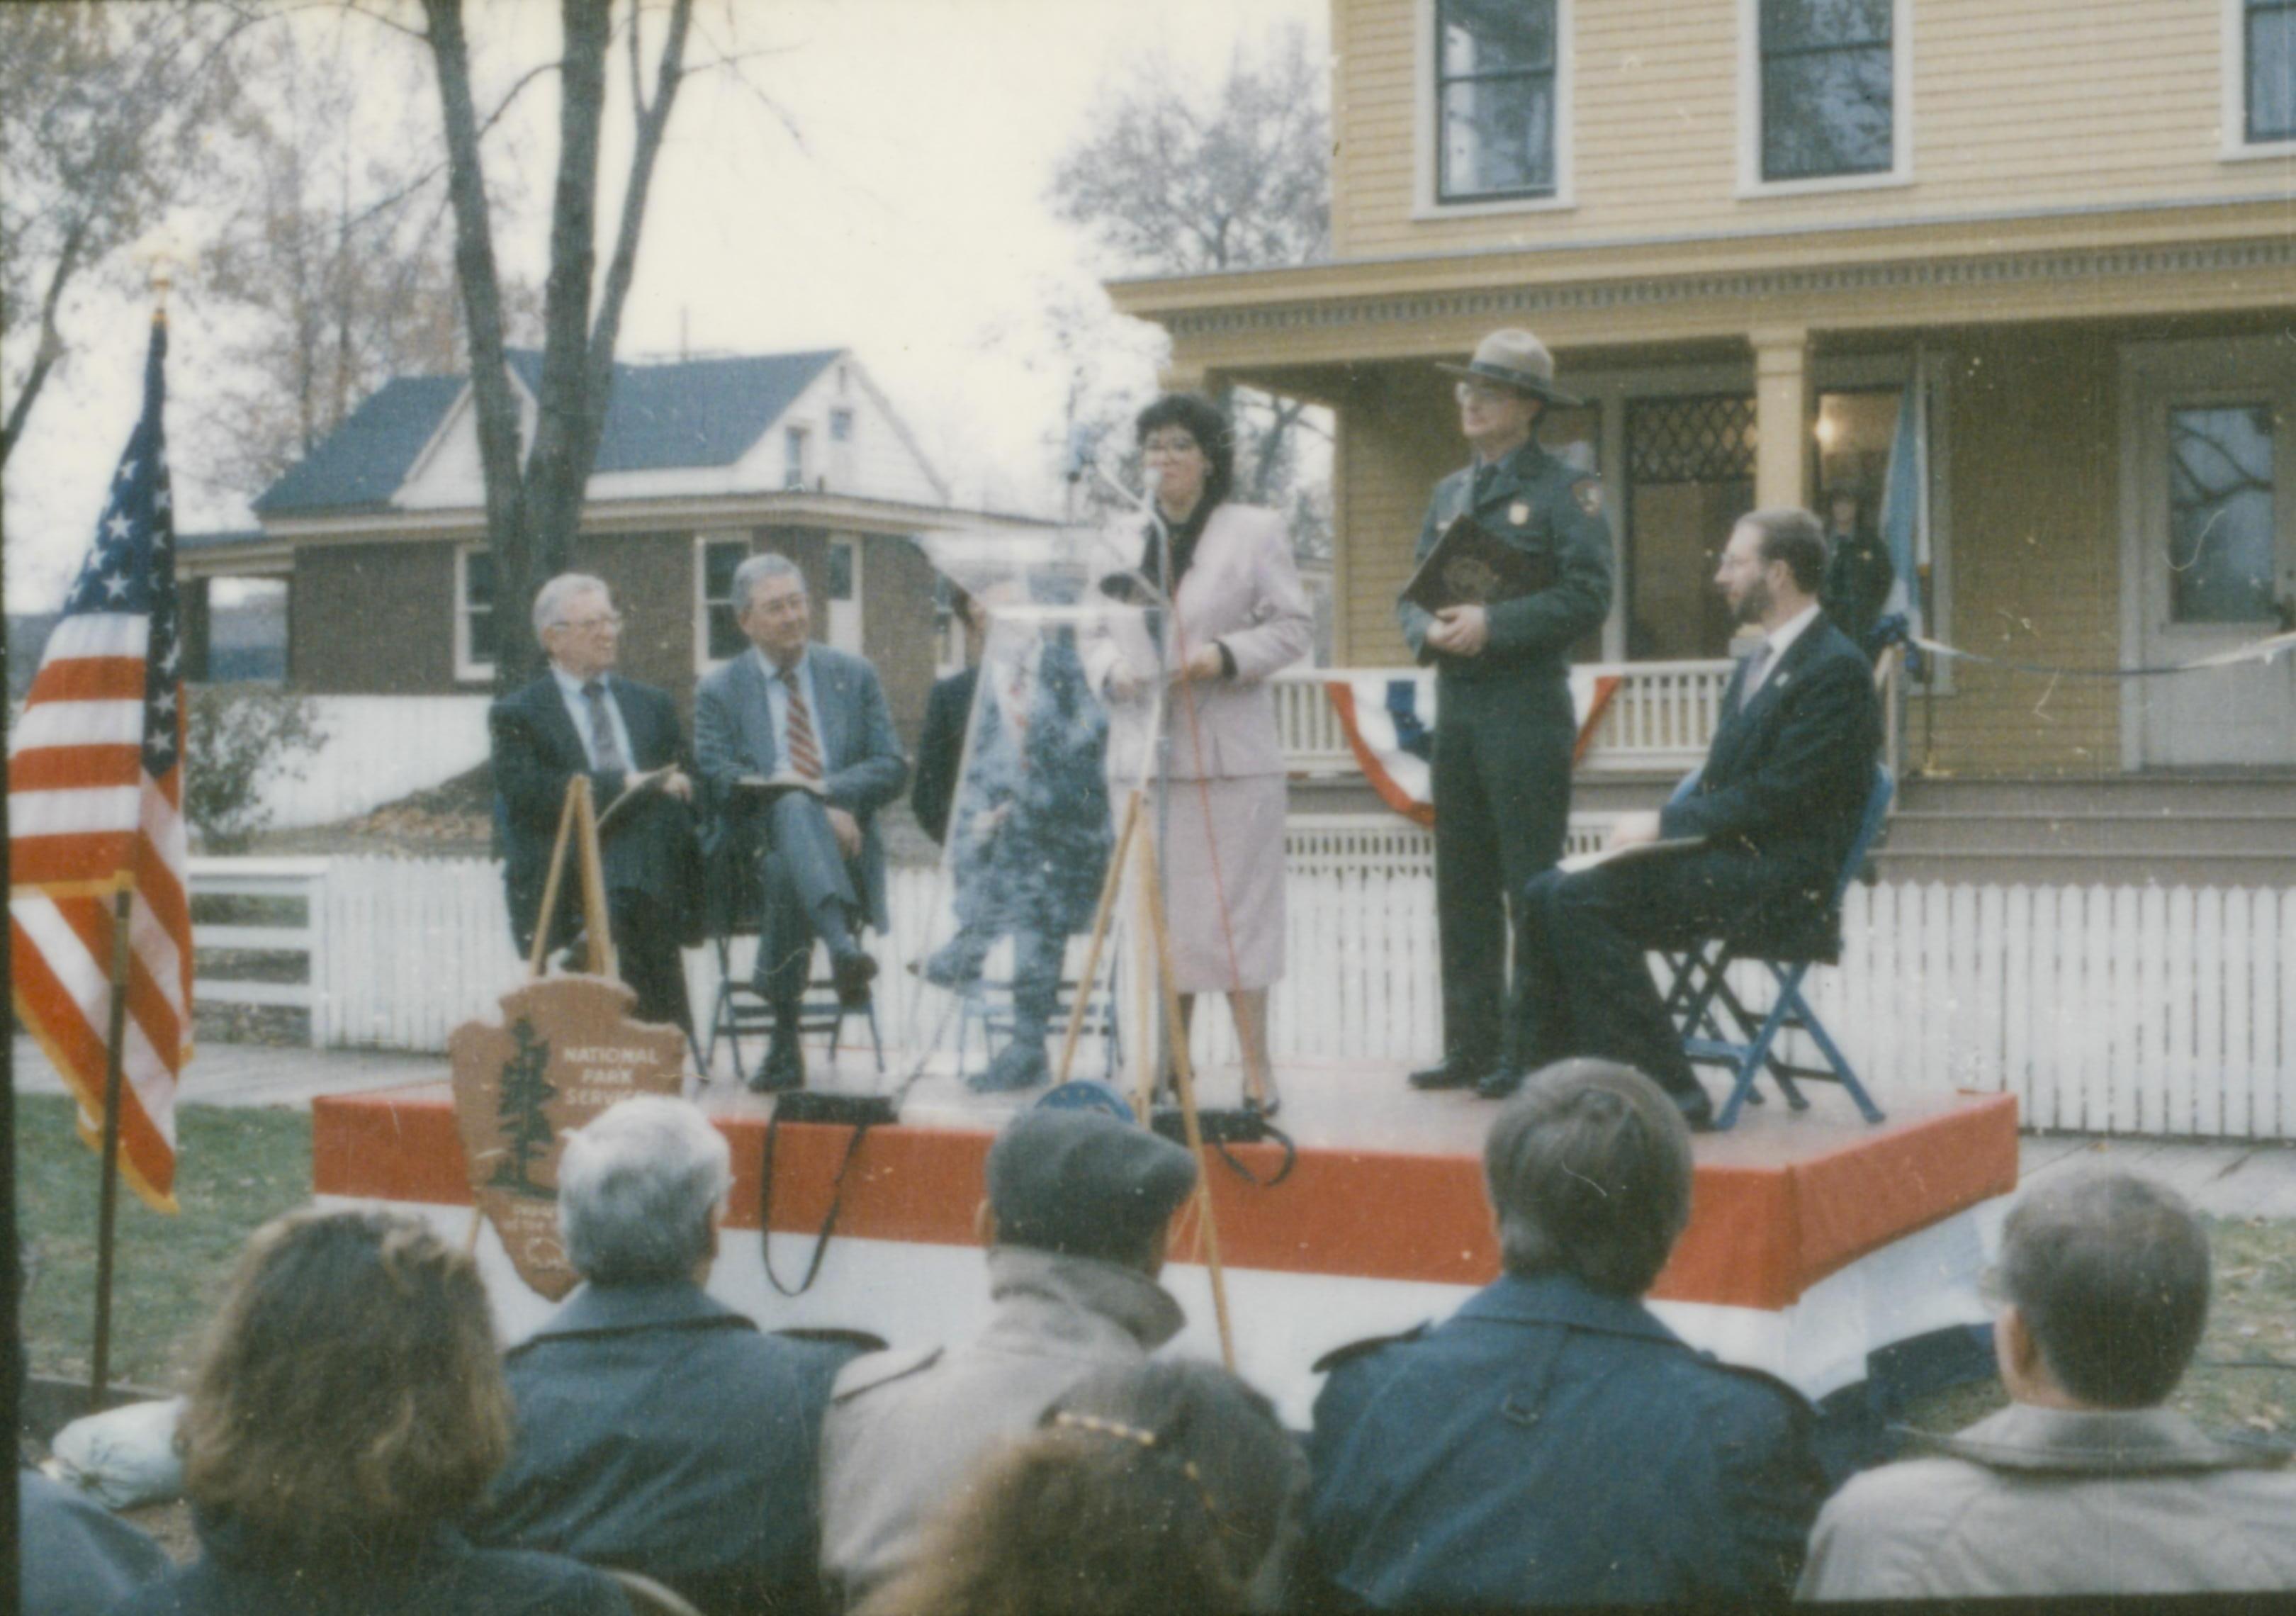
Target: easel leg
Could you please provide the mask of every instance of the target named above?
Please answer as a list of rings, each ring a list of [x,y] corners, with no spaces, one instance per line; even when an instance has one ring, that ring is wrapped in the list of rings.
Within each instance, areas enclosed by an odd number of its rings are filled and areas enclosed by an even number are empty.
[[[1081,1033],[1083,1020],[1096,980],[1099,963],[1121,884],[1125,863],[1139,816],[1141,795],[1136,790],[1128,799],[1098,903],[1089,938],[1086,955],[1071,1005],[1055,1073],[1055,1083],[1068,1082]]]
[[[1142,883],[1147,906],[1156,966],[1161,985],[1165,1024],[1188,1149],[1200,1164],[1198,1191],[1206,1259],[1224,1366],[1232,1373],[1236,1369],[1233,1331],[1196,1096],[1187,1030],[1181,1014],[1179,996],[1171,980],[1168,929],[1160,886],[1156,880],[1152,836],[1144,831],[1137,841],[1144,869]]]

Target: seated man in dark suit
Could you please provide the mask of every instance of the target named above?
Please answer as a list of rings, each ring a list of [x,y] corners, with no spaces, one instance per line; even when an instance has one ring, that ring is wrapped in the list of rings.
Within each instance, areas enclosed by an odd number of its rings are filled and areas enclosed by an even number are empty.
[[[972,987],[998,937],[1012,936],[1012,1038],[970,1086],[980,1091],[1022,1090],[1051,1080],[1046,1042],[1056,1004],[1068,938],[1092,924],[1113,840],[1105,775],[1108,717],[1090,690],[1070,628],[1017,626],[990,636],[987,606],[967,595],[961,604],[987,648],[980,665],[942,680],[931,693],[913,803],[927,833],[948,844],[957,932],[920,964],[921,974],[938,986],[962,992]]]
[[[1823,953],[1832,892],[1863,816],[1881,736],[1881,717],[1868,659],[1821,614],[1816,599],[1826,556],[1822,531],[1806,511],[1757,510],[1735,525],[1715,579],[1739,622],[1759,628],[1765,636],[1735,672],[1695,790],[1660,810],[1627,816],[1611,833],[1612,848],[1693,838],[1702,845],[1620,860],[1570,875],[1553,870],[1529,882],[1516,989],[1529,1023],[1534,1065],[1576,1054],[1615,1058],[1651,1075],[1671,1095],[1693,1128],[1711,1126],[1712,1105],[1696,1080],[1645,961],[1648,948],[1715,935],[1761,938]]]
[[[668,768],[642,798],[627,804],[601,835],[611,935],[622,979],[637,993],[635,1019],[693,1029],[680,948],[698,935],[699,868],[682,732],[675,707],[666,693],[611,673],[618,657],[621,622],[606,585],[595,577],[567,572],[547,581],[537,594],[532,618],[551,671],[493,707],[490,716],[495,783],[504,816],[506,892],[514,936],[522,955],[530,949],[568,783],[577,772],[589,775],[595,808],[602,816],[623,793],[630,776]],[[580,924],[580,901],[570,850],[553,921],[552,947],[570,942]]]
[[[1824,1486],[1809,1445],[1812,1414],[1798,1392],[1760,1373],[1723,1366],[1685,1344],[1641,1303],[1689,1218],[1692,1167],[1688,1133],[1675,1106],[1642,1074],[1607,1062],[1573,1061],[1540,1071],[1495,1120],[1485,1147],[1486,1177],[1505,1273],[1439,1326],[1341,1349],[1316,1366],[1331,1371],[1313,1410],[1310,1567],[1342,1603],[1377,1608],[1470,1609],[1629,1603],[1769,1605],[1791,1589]]]
[[[528,1341],[507,1352],[505,1370],[518,1419],[514,1451],[473,1512],[471,1535],[484,1546],[543,1550],[644,1575],[671,1587],[711,1616],[814,1610],[818,1597],[815,1479],[819,1433],[833,1377],[859,1348],[768,1335],[701,1288],[718,1249],[718,1226],[732,1177],[727,1143],[694,1105],[661,1095],[621,1101],[569,1137],[559,1170],[559,1217],[569,1261],[586,1282]]]
[[[899,797],[908,769],[876,671],[865,660],[812,642],[809,602],[802,575],[788,557],[767,552],[750,557],[735,572],[732,589],[741,625],[754,646],[701,680],[696,698],[696,751],[709,802],[712,849],[735,850],[762,835],[760,940],[756,970],[757,989],[773,1009],[775,1024],[766,1057],[750,1084],[760,1092],[797,1087],[805,1080],[798,1021],[815,937],[825,944],[841,1000],[865,1006],[877,966],[857,936],[865,921],[887,931],[885,854],[874,824],[876,811]],[[765,793],[742,783],[777,778],[785,789]]]

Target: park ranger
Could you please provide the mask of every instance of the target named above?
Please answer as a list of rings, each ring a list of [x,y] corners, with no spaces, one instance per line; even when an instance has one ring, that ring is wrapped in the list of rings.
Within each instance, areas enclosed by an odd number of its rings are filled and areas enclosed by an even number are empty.
[[[1570,645],[1603,622],[1611,599],[1611,546],[1601,483],[1541,448],[1535,431],[1546,408],[1582,403],[1554,386],[1553,357],[1529,331],[1503,328],[1484,338],[1465,366],[1449,365],[1463,431],[1474,461],[1436,485],[1416,548],[1423,562],[1457,517],[1471,513],[1481,528],[1529,555],[1539,587],[1509,599],[1430,611],[1400,600],[1397,618],[1415,657],[1437,668],[1433,776],[1438,915],[1444,1006],[1444,1052],[1440,1063],[1410,1075],[1413,1087],[1424,1089],[1473,1087],[1487,1097],[1502,1098],[1520,1086],[1529,1042],[1519,1004],[1509,1006],[1503,964],[1510,908],[1519,932],[1523,889],[1560,858],[1564,846],[1577,725],[1567,677]]]

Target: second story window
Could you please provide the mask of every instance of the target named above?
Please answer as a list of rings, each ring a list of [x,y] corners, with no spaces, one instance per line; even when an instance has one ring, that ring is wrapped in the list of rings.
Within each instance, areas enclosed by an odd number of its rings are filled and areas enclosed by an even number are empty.
[[[1439,131],[1437,196],[1439,202],[1553,195],[1556,187],[1556,0],[1436,0],[1436,112]]]
[[[1767,183],[1891,172],[1895,164],[1893,0],[1759,0],[1760,96],[1760,178]]]
[[[2244,0],[2242,18],[2244,86],[2243,138],[2251,144],[2296,141],[2296,0]]]
[[[807,485],[808,432],[805,428],[793,426],[784,429],[784,465],[783,488],[787,489],[802,489]]]
[[[837,443],[849,442],[852,437],[854,420],[852,409],[840,407],[831,411],[829,418],[829,427],[832,441]]]

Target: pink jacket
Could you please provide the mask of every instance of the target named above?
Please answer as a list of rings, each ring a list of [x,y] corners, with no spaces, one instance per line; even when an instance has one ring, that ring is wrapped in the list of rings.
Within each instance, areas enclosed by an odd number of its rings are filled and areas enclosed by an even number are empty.
[[[1177,593],[1176,622],[1167,633],[1168,663],[1176,669],[1192,652],[1214,641],[1226,647],[1235,664],[1234,678],[1172,685],[1169,694],[1172,775],[1178,779],[1242,777],[1284,772],[1272,693],[1263,687],[1267,677],[1308,655],[1312,644],[1313,621],[1281,517],[1267,509],[1227,503],[1211,513]],[[1142,615],[1128,608],[1118,614],[1109,632],[1088,653],[1087,665],[1095,685],[1103,689],[1113,668],[1127,665],[1137,677],[1152,677],[1157,664]],[[1111,778],[1126,784],[1138,776],[1141,745],[1152,704],[1145,701],[1111,703]]]

